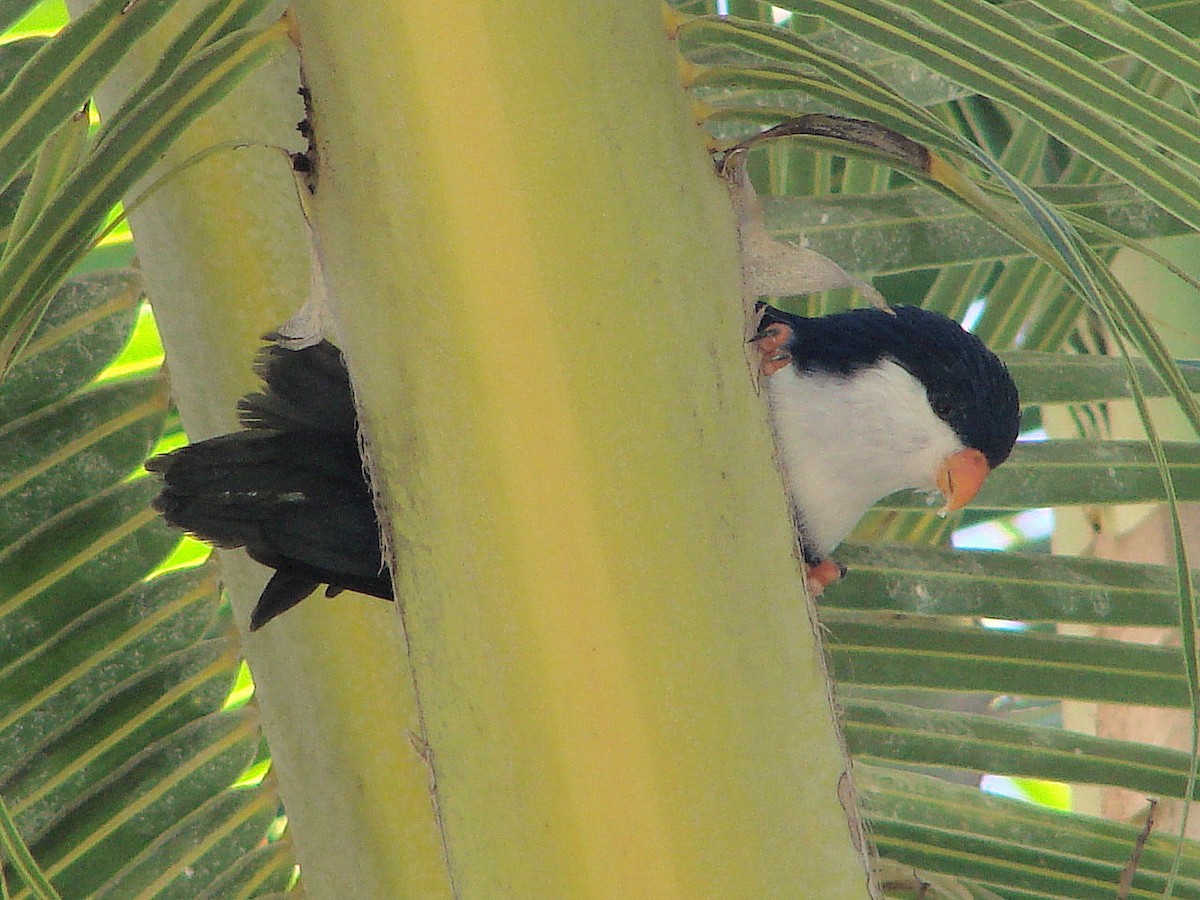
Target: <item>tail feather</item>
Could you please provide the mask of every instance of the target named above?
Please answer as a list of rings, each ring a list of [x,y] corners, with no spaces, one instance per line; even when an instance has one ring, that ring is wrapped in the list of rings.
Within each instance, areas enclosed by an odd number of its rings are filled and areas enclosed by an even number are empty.
[[[315,591],[321,582],[307,573],[282,567],[272,577],[263,591],[251,615],[249,631],[256,631],[272,619],[296,605]]]

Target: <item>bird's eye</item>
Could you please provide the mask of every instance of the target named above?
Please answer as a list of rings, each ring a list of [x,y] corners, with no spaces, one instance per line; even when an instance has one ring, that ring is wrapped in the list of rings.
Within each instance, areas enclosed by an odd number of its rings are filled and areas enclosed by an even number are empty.
[[[953,406],[945,400],[939,399],[935,399],[931,401],[931,406],[935,414],[940,418],[944,420],[948,420],[954,412]]]

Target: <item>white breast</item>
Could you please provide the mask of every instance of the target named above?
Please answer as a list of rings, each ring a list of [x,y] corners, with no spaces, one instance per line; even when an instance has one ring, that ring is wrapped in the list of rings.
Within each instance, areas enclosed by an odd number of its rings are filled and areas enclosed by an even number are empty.
[[[922,384],[895,362],[885,361],[847,377],[824,373],[803,373],[790,365],[765,379],[780,463],[791,498],[802,525],[806,552],[819,560],[827,556],[876,501],[900,489],[936,490],[935,475],[943,459],[964,447],[951,428],[933,413]]]

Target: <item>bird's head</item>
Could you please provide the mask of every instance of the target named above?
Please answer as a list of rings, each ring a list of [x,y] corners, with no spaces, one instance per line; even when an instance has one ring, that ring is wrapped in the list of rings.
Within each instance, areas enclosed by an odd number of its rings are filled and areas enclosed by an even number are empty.
[[[1017,389],[1003,364],[980,340],[943,315],[916,307],[897,306],[889,310],[861,309],[810,319],[765,307],[757,341],[777,432],[794,501],[817,559],[830,550],[875,500],[898,489],[938,490],[945,496],[944,514],[959,509],[975,497],[989,474],[1009,456],[1020,428]]]

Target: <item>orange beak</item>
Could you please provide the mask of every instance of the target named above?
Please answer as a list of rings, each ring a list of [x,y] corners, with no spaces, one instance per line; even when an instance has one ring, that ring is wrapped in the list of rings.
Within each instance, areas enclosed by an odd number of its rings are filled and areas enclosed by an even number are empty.
[[[953,454],[944,460],[936,475],[936,482],[938,489],[946,499],[946,503],[938,513],[943,516],[963,507],[975,497],[990,472],[990,467],[983,453],[974,449],[964,449]]]

